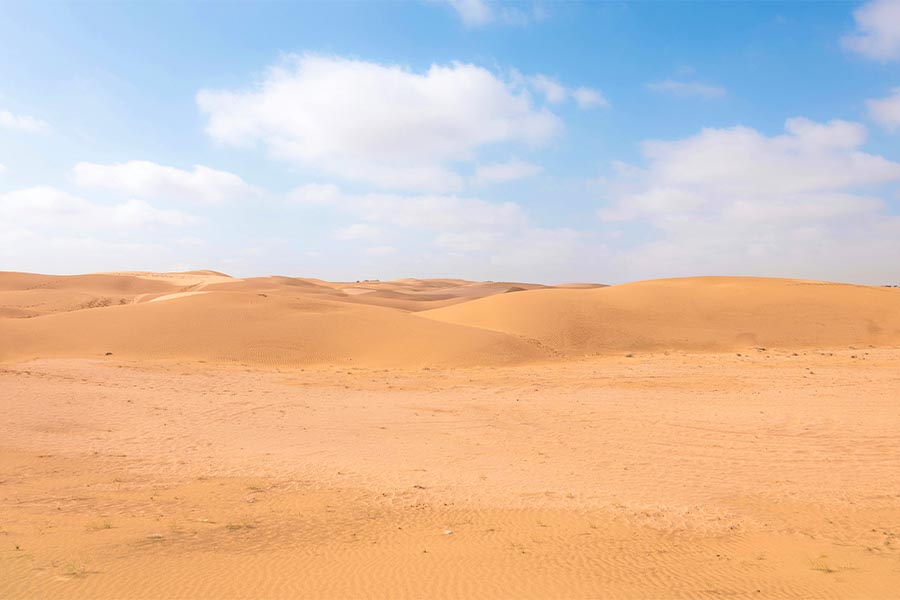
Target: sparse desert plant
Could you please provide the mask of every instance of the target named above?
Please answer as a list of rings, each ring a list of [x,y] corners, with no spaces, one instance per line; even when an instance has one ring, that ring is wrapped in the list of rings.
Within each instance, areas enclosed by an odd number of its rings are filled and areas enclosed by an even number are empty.
[[[828,557],[824,555],[810,561],[811,564],[810,569],[818,571],[828,574],[835,573],[838,571],[836,568],[832,567],[828,559]]]
[[[112,304],[112,299],[107,297],[100,297],[98,298],[93,298],[81,304],[79,308],[84,309],[107,307]]]
[[[64,575],[70,577],[85,577],[87,574],[87,570],[86,566],[82,563],[77,562],[73,561],[66,562],[63,572]]]
[[[230,531],[238,531],[244,529],[253,529],[257,526],[251,521],[247,520],[243,520],[238,522],[230,522],[226,525],[226,529]]]
[[[103,519],[90,522],[86,525],[86,531],[98,531],[112,529],[113,526],[110,520],[106,519]]]

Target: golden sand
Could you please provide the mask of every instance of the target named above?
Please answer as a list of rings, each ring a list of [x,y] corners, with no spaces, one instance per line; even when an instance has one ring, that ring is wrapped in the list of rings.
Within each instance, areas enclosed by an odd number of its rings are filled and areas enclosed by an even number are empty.
[[[565,598],[896,598],[900,580],[900,290],[800,281],[744,278],[697,278],[582,288],[447,280],[337,283],[277,277],[236,280],[212,271],[181,274],[103,274],[67,277],[6,273],[0,276],[0,598],[518,597]]]

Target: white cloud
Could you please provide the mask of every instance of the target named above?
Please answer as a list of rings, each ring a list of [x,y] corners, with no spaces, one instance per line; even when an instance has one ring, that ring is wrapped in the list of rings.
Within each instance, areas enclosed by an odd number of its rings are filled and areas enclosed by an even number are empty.
[[[46,133],[50,131],[50,126],[45,122],[39,119],[29,116],[23,115],[16,115],[6,110],[0,110],[0,128],[15,130],[31,133]]]
[[[490,231],[470,230],[472,231],[454,232],[446,232],[439,234],[435,240],[436,245],[453,251],[462,252],[480,252],[495,247],[501,236],[501,232]]]
[[[579,109],[587,109],[609,105],[608,101],[599,90],[587,87],[580,87],[573,89],[567,87],[554,78],[544,74],[526,76],[514,69],[511,73],[510,79],[514,83],[528,88],[545,98],[548,103],[559,104],[569,99],[574,99]]]
[[[652,141],[642,145],[647,167],[623,177],[600,215],[605,222],[634,221],[655,231],[656,240],[624,250],[618,259],[626,271],[625,278],[684,275],[705,273],[785,275],[789,276],[861,279],[879,263],[882,273],[898,270],[883,261],[900,251],[900,218],[893,216],[880,192],[887,185],[900,181],[900,164],[859,150],[867,135],[862,125],[843,121],[820,123],[798,118],[787,120],[784,134],[768,137],[750,128],[706,129],[694,136],[676,141]]]
[[[2,174],[6,172],[8,170],[6,166],[1,163],[0,164],[0,174]]]
[[[533,223],[518,204],[512,202],[494,203],[475,198],[466,198],[453,195],[408,195],[383,193],[349,194],[338,191],[337,196],[330,194],[331,204],[302,204],[309,210],[327,208],[352,217],[354,222],[338,230],[335,236],[344,239],[364,239],[370,235],[384,235],[388,228],[391,241],[416,248],[415,252],[409,253],[396,251],[396,245],[369,247],[365,252],[374,258],[391,255],[390,261],[379,265],[386,270],[398,274],[418,272],[423,276],[433,276],[435,272],[457,272],[473,277],[559,280],[563,278],[573,278],[582,264],[574,258],[592,255],[592,250],[586,248],[581,233],[565,228],[553,229],[540,227]]]
[[[108,270],[171,270],[175,265],[188,259],[189,246],[178,236],[165,240],[175,229],[196,223],[199,219],[182,211],[156,208],[140,198],[102,204],[51,186],[37,186],[0,193],[0,263],[17,270],[58,273],[93,272]],[[200,260],[193,265],[208,266],[208,262]]]
[[[313,183],[301,186],[287,193],[284,200],[288,203],[309,208],[326,208],[351,216],[355,221],[341,230],[346,236],[361,233],[366,225],[387,226],[434,231],[455,231],[483,227],[499,228],[516,227],[528,222],[519,204],[511,202],[493,203],[475,198],[468,198],[455,195],[425,194],[405,194],[378,192],[356,194],[344,192],[334,185]]]
[[[526,219],[519,205],[511,202],[491,203],[479,199],[458,197],[454,195],[406,195],[382,193],[369,193],[365,194],[343,196],[338,204],[340,209],[368,221],[402,227],[429,230],[456,230],[489,226],[502,228],[513,227],[525,223]]]
[[[865,128],[860,124],[836,120],[822,125],[802,118],[786,120],[784,135],[767,137],[750,128],[736,127],[729,129],[704,129],[697,136],[676,142],[654,141],[643,143],[644,154],[653,161],[654,175],[667,184],[714,186],[720,191],[753,189],[757,192],[782,194],[844,188],[856,185],[889,181],[897,178],[899,166],[883,158],[858,151],[866,136]]]
[[[890,96],[880,99],[870,99],[866,103],[870,117],[889,131],[895,131],[900,129],[900,87],[893,89]]]
[[[372,238],[379,236],[382,232],[381,228],[365,223],[358,223],[337,229],[334,233],[334,238],[338,240],[351,240]]]
[[[505,182],[534,176],[542,172],[542,166],[515,159],[502,163],[477,166],[474,177],[474,180],[478,183],[488,183]]]
[[[528,77],[528,81],[531,87],[543,95],[549,103],[559,103],[565,101],[569,94],[567,89],[556,80],[546,75],[540,74]]]
[[[854,34],[845,36],[842,40],[845,47],[869,58],[883,61],[900,60],[900,0],[872,0],[853,12],[857,30]]]
[[[591,88],[583,87],[579,87],[572,92],[572,95],[580,109],[585,109],[609,105],[608,100],[604,97],[600,91]]]
[[[194,221],[193,217],[180,211],[157,209],[143,201],[134,199],[112,205],[101,205],[52,187],[41,186],[0,193],[0,223],[23,228],[95,229],[181,226]]]
[[[664,93],[679,97],[698,97],[704,99],[716,99],[721,98],[727,95],[726,88],[716,85],[668,79],[661,81],[647,84],[647,88],[653,91]]]
[[[582,246],[580,232],[566,228],[547,228],[531,227],[506,235],[494,248],[490,258],[491,264],[502,273],[523,273],[529,265],[534,265],[545,273],[544,277],[568,277],[567,272],[580,271],[579,276],[584,277],[583,267],[572,269],[576,264],[587,258],[587,252]]]
[[[534,21],[542,20],[546,16],[542,8],[537,4],[533,4],[530,11],[522,10],[522,2],[512,3],[502,3],[498,0],[443,0],[455,10],[465,25],[472,27],[484,26],[494,22],[499,22],[504,24],[524,26]]]
[[[325,184],[311,183],[294,188],[288,195],[288,201],[299,205],[320,206],[327,206],[335,204],[341,197],[341,191],[338,186],[331,184]]]
[[[484,0],[446,0],[449,5],[455,10],[466,25],[473,26],[479,26],[488,24],[493,20],[494,16],[492,9]]]
[[[83,162],[76,164],[73,170],[74,181],[79,187],[100,188],[108,189],[141,198],[161,198],[183,201],[192,201],[208,204],[219,203],[253,194],[254,190],[239,177],[231,173],[197,165],[191,171],[183,170],[146,161],[135,161],[115,164],[102,164]]]
[[[171,270],[178,259],[171,247],[165,243],[98,239],[90,236],[74,234],[66,230],[50,234],[17,227],[8,228],[0,219],[0,263],[16,270],[47,273],[68,273],[137,270],[160,271]]]
[[[562,121],[545,108],[534,106],[530,95],[482,68],[469,64],[433,65],[422,74],[403,67],[335,57],[305,54],[288,56],[281,65],[270,68],[259,85],[247,91],[202,91],[196,96],[200,109],[209,116],[207,132],[215,141],[231,145],[264,145],[273,157],[351,180],[367,182],[386,188],[446,191],[461,188],[462,178],[450,167],[450,163],[476,161],[479,148],[504,143],[541,145],[562,131]]]
[[[474,269],[484,278],[506,280],[542,280],[548,282],[585,278],[584,265],[605,252],[602,246],[588,247],[581,232],[566,228],[544,228],[529,225],[508,230],[473,230],[442,234],[436,238],[435,245],[450,252],[448,260],[451,270]],[[477,266],[471,263],[477,257]]]

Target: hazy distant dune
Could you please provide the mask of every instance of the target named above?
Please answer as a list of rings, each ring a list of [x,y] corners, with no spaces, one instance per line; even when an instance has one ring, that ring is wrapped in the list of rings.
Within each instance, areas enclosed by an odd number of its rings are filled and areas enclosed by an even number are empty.
[[[43,356],[92,357],[112,355],[135,359],[190,359],[268,365],[352,364],[373,366],[496,365],[645,350],[727,350],[760,346],[792,347],[897,344],[900,340],[900,290],[845,284],[765,278],[707,277],[646,281],[614,286],[551,288],[534,284],[448,280],[334,283],[291,277],[230,278],[215,271],[167,274],[132,273],[59,276],[0,273],[0,360],[23,360]]]

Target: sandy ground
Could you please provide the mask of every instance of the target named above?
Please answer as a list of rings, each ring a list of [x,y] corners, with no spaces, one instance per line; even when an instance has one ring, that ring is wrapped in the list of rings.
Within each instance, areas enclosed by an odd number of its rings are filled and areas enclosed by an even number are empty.
[[[45,360],[5,367],[0,374],[3,443],[0,521],[0,596],[7,597],[435,597],[718,597],[893,598],[900,587],[900,415],[900,350],[844,350],[797,354],[754,351],[746,356],[669,354],[599,359],[533,369],[402,370],[308,370],[286,373],[184,364],[159,365],[75,360]]]
[[[586,352],[606,321],[586,317],[586,303],[602,304],[620,332],[641,320],[616,308],[621,287],[504,292],[504,286],[452,281],[369,285],[374,291],[343,294],[341,284],[234,281],[195,282],[200,272],[185,277],[191,289],[165,287],[147,274],[76,280],[19,275],[0,290],[8,309],[0,331],[23,336],[25,350],[0,335],[0,585],[1,598],[290,598],[294,597],[783,598],[898,598],[900,572],[900,345],[885,341],[894,333],[896,292],[873,288],[839,287],[834,297],[803,296],[815,286],[762,280],[752,301],[772,304],[771,286],[817,316],[786,330],[768,325],[791,315],[762,317],[748,310],[709,308],[721,290],[704,287],[704,317],[685,314],[660,334],[644,327],[633,351]],[[423,358],[397,350],[392,364],[359,350],[344,362],[301,353],[261,325],[311,311],[320,319],[353,318],[356,327],[371,327],[384,317],[382,350],[403,346],[391,336],[448,333],[457,337]],[[198,336],[167,359],[163,334],[140,329],[142,318],[161,328],[179,309],[195,320],[205,311],[241,309],[251,325],[219,323],[237,341],[265,348],[217,358]],[[493,314],[476,303],[506,303],[538,303],[542,315],[569,303],[552,327],[498,310]],[[386,290],[445,304],[436,309],[357,304]],[[479,367],[453,358],[473,349],[501,348],[506,356]],[[646,285],[626,303],[655,323],[662,309],[640,304]],[[706,343],[717,332],[738,348],[697,351],[683,346]],[[299,287],[328,295],[327,310],[290,290]],[[578,317],[595,333],[557,338]],[[781,335],[779,348],[747,344],[750,325],[757,341]],[[707,322],[689,339],[676,339],[693,317]],[[825,323],[834,343],[815,346]],[[90,301],[111,296],[111,284],[125,303]],[[155,296],[207,291],[150,303]],[[491,326],[460,323],[467,315]],[[216,285],[236,286],[223,298]],[[328,342],[348,349],[353,339]]]

